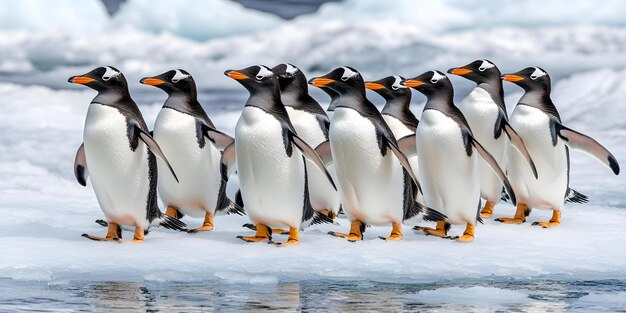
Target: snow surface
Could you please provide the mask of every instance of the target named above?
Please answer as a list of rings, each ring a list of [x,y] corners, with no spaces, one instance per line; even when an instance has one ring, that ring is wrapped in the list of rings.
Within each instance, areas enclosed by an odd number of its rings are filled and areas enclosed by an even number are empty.
[[[433,69],[443,70],[487,57],[507,73],[534,64],[548,70],[554,82],[553,97],[566,125],[595,137],[624,163],[626,152],[626,20],[622,16],[626,6],[622,1],[518,1],[511,3],[453,0],[429,2],[357,0],[325,4],[318,13],[286,21],[221,0],[210,1],[201,9],[190,11],[184,2],[129,1],[116,18],[109,19],[98,1],[60,1],[44,6],[42,0],[24,0],[0,3],[0,217],[0,278],[61,283],[71,280],[196,281],[212,279],[227,283],[271,284],[316,279],[424,282],[463,279],[626,279],[626,250],[623,242],[626,220],[626,180],[580,152],[572,152],[572,187],[590,196],[589,205],[566,205],[562,225],[553,229],[537,229],[529,224],[549,219],[550,212],[535,210],[523,226],[504,225],[488,220],[477,228],[476,242],[465,244],[414,234],[407,225],[403,242],[383,242],[376,237],[388,235],[389,227],[368,227],[364,242],[352,243],[326,235],[327,231],[347,231],[347,220],[339,219],[340,226],[313,226],[301,234],[301,245],[287,248],[243,243],[234,236],[253,233],[240,227],[248,218],[235,216],[217,217],[214,232],[191,235],[154,229],[143,244],[96,243],[80,237],[83,232],[102,236],[106,230],[92,221],[103,217],[90,186],[83,188],[74,181],[72,169],[74,154],[81,141],[85,112],[94,92],[67,83],[67,78],[101,65],[114,65],[125,73],[149,125],[153,123],[165,95],[138,84],[139,78],[174,68],[186,68],[197,80],[201,95],[211,100],[207,109],[217,127],[232,134],[240,109],[218,95],[231,93],[245,99],[246,91],[223,75],[224,70],[262,63],[272,66],[286,61],[296,64],[310,76],[344,65],[353,65],[369,80],[393,74],[411,76]],[[426,298],[446,297],[446,291],[460,296],[499,292],[478,288],[442,290],[439,295],[425,293]],[[473,83],[453,76],[457,99],[467,94]],[[509,111],[522,93],[519,88],[507,83],[506,88]],[[499,204],[494,217],[513,215],[511,205]],[[419,113],[424,98],[415,94],[414,112]],[[579,301],[604,301],[590,294]],[[523,291],[505,297],[523,300]],[[231,194],[237,184],[236,176],[228,187]],[[184,218],[193,227],[202,221]],[[327,103],[327,97],[318,93],[320,102]],[[458,235],[463,230],[456,226],[451,232]],[[607,300],[619,303],[620,295]]]

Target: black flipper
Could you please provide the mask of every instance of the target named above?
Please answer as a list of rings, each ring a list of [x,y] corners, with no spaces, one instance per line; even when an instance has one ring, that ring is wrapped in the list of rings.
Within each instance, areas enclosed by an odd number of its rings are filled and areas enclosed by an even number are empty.
[[[506,120],[503,116],[500,119],[500,124],[502,129],[506,134],[514,148],[524,157],[529,164],[534,175],[537,180],[538,176],[536,167],[522,139]]]
[[[216,147],[220,150],[224,150],[228,146],[234,142],[234,138],[208,125],[204,122],[200,120],[197,120],[198,126],[204,136],[214,143]]]
[[[148,147],[153,154],[158,157],[163,161],[164,161],[167,166],[177,182],[179,181],[173,169],[157,143],[150,135],[139,127],[135,125],[136,134]]]
[[[227,181],[221,179],[221,182],[218,197],[216,210],[216,214],[220,215],[222,214],[227,215],[234,214],[241,215],[245,215],[245,212],[243,208],[227,197],[226,193],[226,189]]]
[[[324,172],[328,180],[331,184],[335,190],[338,190],[330,174],[326,168],[322,160],[312,147],[311,147],[294,133],[291,133],[291,140],[296,146],[302,152],[305,157],[315,163],[318,168]]]
[[[81,186],[86,186],[87,182],[88,173],[85,154],[84,147],[84,142],[78,149],[76,153],[74,165],[74,172],[76,179]]]
[[[618,175],[620,171],[619,165],[615,157],[603,146],[595,140],[588,136],[564,126],[554,118],[551,121],[553,129],[552,133],[553,135],[553,144],[556,145],[556,140],[555,135],[561,138],[567,146],[573,149],[580,150],[594,157],[607,167],[611,169],[614,174]]]
[[[244,204],[243,199],[241,194],[241,190],[240,189],[236,191],[235,198],[235,203],[242,208],[244,208]]]
[[[399,148],[395,138],[389,136],[393,136],[393,135],[383,131],[377,131],[379,143],[386,143],[382,145],[390,148],[390,149],[398,159],[405,170],[406,170],[413,181],[417,186],[417,192],[421,193],[422,188],[410,164],[406,155]],[[378,130],[382,128],[377,128]],[[385,155],[385,153],[382,154]]]
[[[220,169],[222,180],[227,181],[229,180],[229,177],[236,168],[236,154],[235,143],[233,142],[223,150],[221,158],[221,167]]]

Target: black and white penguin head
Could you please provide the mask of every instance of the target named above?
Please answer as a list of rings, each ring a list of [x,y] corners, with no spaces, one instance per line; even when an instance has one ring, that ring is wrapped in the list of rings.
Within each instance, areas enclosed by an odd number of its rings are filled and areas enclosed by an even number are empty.
[[[452,95],[453,89],[451,82],[445,74],[436,70],[428,71],[420,75],[410,79],[404,80],[400,83],[406,86],[415,89],[424,94],[428,97],[439,95]]]
[[[239,70],[227,70],[224,74],[229,77],[236,80],[252,93],[268,89],[273,90],[274,88],[279,89],[278,77],[267,66],[261,65],[255,65]]]
[[[297,67],[289,63],[285,63],[274,66],[271,70],[278,78],[280,86],[282,92],[289,91],[287,92],[308,93],[308,87],[306,78],[303,72]]]
[[[365,83],[360,73],[352,67],[345,66],[338,68],[323,76],[311,79],[308,84],[321,88],[329,88],[341,95],[355,93],[365,94]]]
[[[99,67],[83,75],[73,76],[68,79],[68,82],[87,86],[95,90],[100,91],[117,90],[115,89],[124,90],[128,90],[127,82],[123,74],[117,69],[111,66],[105,66],[103,67]]]
[[[196,85],[194,79],[187,71],[180,69],[174,69],[153,77],[146,77],[141,79],[140,83],[157,87],[163,90],[169,94],[178,93],[190,94],[196,92]]]
[[[477,60],[462,67],[452,68],[448,70],[448,73],[460,76],[473,81],[478,84],[496,81],[500,80],[501,73],[495,64],[488,60],[484,59],[480,60]]]
[[[506,74],[502,76],[502,80],[514,83],[523,88],[527,91],[540,89],[550,91],[551,83],[551,79],[546,71],[539,67],[528,67],[518,72],[510,74]]]
[[[370,90],[374,91],[380,95],[388,101],[398,99],[404,99],[408,97],[410,100],[411,92],[409,88],[401,84],[404,78],[400,76],[389,76],[376,81],[370,81],[365,83],[365,87]]]

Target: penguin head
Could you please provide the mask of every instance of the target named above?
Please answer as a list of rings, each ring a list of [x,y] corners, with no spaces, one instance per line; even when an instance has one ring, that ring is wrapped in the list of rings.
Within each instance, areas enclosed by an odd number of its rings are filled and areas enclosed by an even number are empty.
[[[171,70],[153,77],[146,77],[141,79],[140,83],[157,87],[169,94],[181,93],[184,94],[196,94],[196,85],[194,79],[187,71],[180,69]]]
[[[127,82],[123,74],[115,68],[111,66],[105,66],[103,67],[99,67],[85,74],[71,77],[67,81],[71,83],[84,85],[100,92],[120,90],[123,91],[128,90]]]
[[[228,70],[223,74],[235,80],[245,87],[251,94],[253,94],[267,90],[279,90],[279,84],[277,76],[267,66],[261,65],[255,65],[239,70]]]
[[[429,98],[437,96],[451,96],[453,93],[453,88],[451,83],[447,76],[443,73],[434,69],[433,71],[429,71],[422,74],[413,78],[408,79],[401,82],[405,86],[410,87],[417,90],[425,95]]]
[[[549,76],[546,71],[541,68],[537,67],[528,67],[518,72],[510,74],[506,74],[501,77],[505,81],[512,82],[523,88],[525,91],[540,90],[550,91],[551,81]]]
[[[346,66],[343,67],[337,68],[326,75],[309,80],[309,84],[321,88],[329,88],[331,89],[341,96],[351,94],[358,94],[365,95],[365,83],[360,73],[353,68]]]
[[[388,101],[400,99],[406,99],[411,97],[411,92],[409,88],[401,84],[404,78],[400,76],[389,76],[376,81],[369,81],[365,83],[365,87],[370,90],[374,91],[380,95]]]
[[[448,70],[448,73],[460,76],[470,80],[478,84],[496,81],[499,81],[501,74],[497,66],[488,60],[485,59],[481,60],[477,60],[462,67],[452,68]]]
[[[306,78],[304,74],[300,69],[293,65],[289,63],[285,63],[274,66],[271,70],[278,78],[279,84],[282,93],[308,94],[308,87]]]

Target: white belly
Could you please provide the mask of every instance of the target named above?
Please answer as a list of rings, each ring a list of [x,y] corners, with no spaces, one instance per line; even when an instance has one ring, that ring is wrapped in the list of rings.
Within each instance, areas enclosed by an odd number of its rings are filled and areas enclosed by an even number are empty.
[[[516,130],[524,142],[535,164],[538,174],[538,180],[534,177],[529,165],[523,157],[513,149],[509,149],[508,154],[509,165],[508,169],[510,181],[516,193],[518,202],[526,204],[534,208],[559,209],[563,207],[564,197],[567,187],[567,166],[566,147],[560,138],[553,147],[549,127],[549,117],[540,110],[526,105],[518,105],[511,116],[510,121],[511,126]]]
[[[89,107],[85,123],[84,134],[84,145],[88,171],[99,204],[108,220],[131,226],[135,224],[144,228],[148,228],[147,213],[149,188],[148,148],[141,140],[136,150],[132,152],[127,134],[126,118],[114,107],[91,103]]]
[[[506,171],[506,154],[508,143],[508,139],[505,133],[502,133],[498,139],[494,139],[494,126],[499,112],[499,108],[488,93],[483,88],[476,87],[463,101],[459,108],[465,116],[476,139],[496,160],[502,169]],[[494,202],[498,202],[500,198],[502,187],[502,183],[487,164],[481,160],[479,164],[481,197],[486,200]]]
[[[387,150],[387,154],[383,157],[378,146],[375,128],[371,122],[352,109],[341,107],[335,110],[330,128],[331,148],[336,170],[341,198],[344,210],[351,220],[357,219],[368,224],[380,224],[392,222],[402,222],[403,214],[404,180],[402,166],[390,150]]]
[[[419,178],[423,189],[425,205],[447,215],[449,223],[456,224],[475,223],[477,212],[477,208],[480,198],[478,161],[479,156],[475,149],[470,157],[467,156],[458,124],[453,120],[439,111],[433,110],[425,110],[416,131],[416,141],[418,156],[422,165],[419,170]]]
[[[308,179],[311,204],[314,210],[319,211],[326,209],[336,213],[338,212],[340,205],[339,193],[334,189],[326,177],[325,173],[320,170],[315,164],[307,160]],[[318,121],[314,115],[303,111],[296,110],[288,106],[286,108],[292,124],[296,130],[298,136],[313,148],[317,147],[321,143],[325,141],[326,139]],[[328,170],[335,179],[334,168],[329,168]]]
[[[294,146],[291,157],[287,156],[283,142],[281,125],[273,116],[258,108],[246,105],[237,124],[235,134],[236,154],[241,190],[246,212],[253,222],[268,225],[272,227],[300,227],[304,202],[304,165],[302,153]]]
[[[401,139],[403,137],[414,134],[414,132],[398,119],[392,116],[386,114],[382,114],[383,118],[390,128],[392,132],[397,140]],[[411,166],[416,177],[419,175],[419,164],[417,155],[408,157],[409,162]],[[423,203],[423,197],[419,193],[416,199],[419,203]]]
[[[196,128],[196,117],[168,108],[163,108],[159,113],[155,122],[154,131],[154,137],[176,173],[179,180],[177,183],[164,162],[158,162],[158,191],[165,206],[174,206],[181,210],[184,214],[197,217],[204,216],[205,212],[215,213],[221,180],[220,171],[220,164],[221,152],[205,137],[205,146],[201,149],[197,141]]]

